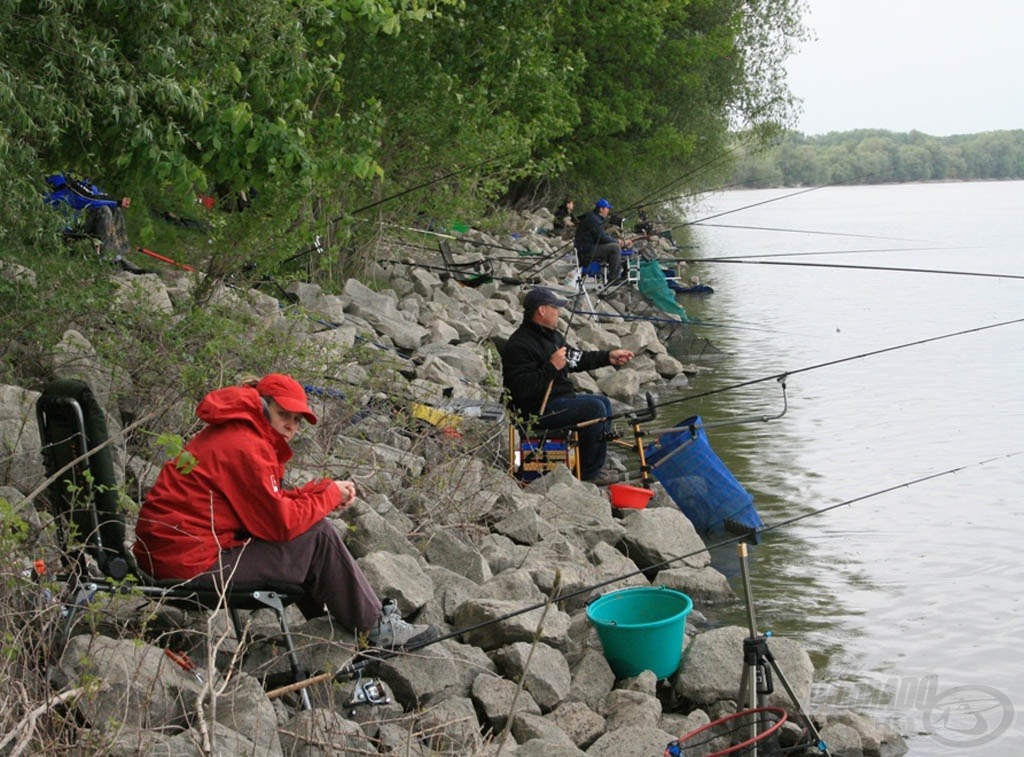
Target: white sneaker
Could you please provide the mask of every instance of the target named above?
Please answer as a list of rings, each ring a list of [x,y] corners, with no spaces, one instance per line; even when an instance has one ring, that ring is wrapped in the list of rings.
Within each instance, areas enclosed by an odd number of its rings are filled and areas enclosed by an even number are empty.
[[[439,637],[440,633],[436,626],[424,624],[411,624],[402,619],[398,610],[397,603],[392,599],[386,599],[383,604],[380,617],[376,627],[367,632],[367,647],[383,649],[395,649],[421,646]]]

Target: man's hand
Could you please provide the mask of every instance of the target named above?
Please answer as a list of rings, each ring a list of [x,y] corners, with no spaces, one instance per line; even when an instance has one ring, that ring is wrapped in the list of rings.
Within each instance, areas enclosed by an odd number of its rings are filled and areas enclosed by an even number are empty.
[[[556,370],[561,370],[567,365],[566,352],[566,347],[564,346],[557,350],[551,355],[550,360],[551,363]]]
[[[609,352],[609,360],[612,365],[618,367],[624,365],[634,358],[634,352],[624,349],[617,349]]]
[[[354,482],[347,480],[333,480],[341,495],[341,499],[340,508],[344,508],[353,502],[356,496],[356,488]]]

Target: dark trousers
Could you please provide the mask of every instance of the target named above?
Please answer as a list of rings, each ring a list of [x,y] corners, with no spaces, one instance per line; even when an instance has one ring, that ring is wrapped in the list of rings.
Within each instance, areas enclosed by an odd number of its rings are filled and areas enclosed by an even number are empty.
[[[300,536],[286,542],[269,542],[251,539],[246,545],[222,552],[218,564],[192,581],[199,583],[219,584],[218,576],[225,576],[229,584],[265,583],[271,585],[289,584],[302,586],[311,601],[297,604],[307,618],[323,615],[323,606],[342,625],[351,631],[367,631],[375,626],[380,615],[381,602],[347,548],[337,528],[324,518]]]
[[[552,397],[547,404],[545,415],[532,425],[533,428],[551,430],[573,425],[597,418],[607,418],[612,414],[611,401],[605,395],[576,394]],[[594,477],[604,466],[606,461],[607,443],[605,434],[611,431],[611,420],[606,420],[583,427],[579,431],[579,439],[581,462],[581,475],[584,480]]]
[[[581,251],[578,256],[581,266],[585,266],[596,260],[607,265],[609,283],[622,277],[622,255],[619,243],[610,242],[598,245],[591,251]]]

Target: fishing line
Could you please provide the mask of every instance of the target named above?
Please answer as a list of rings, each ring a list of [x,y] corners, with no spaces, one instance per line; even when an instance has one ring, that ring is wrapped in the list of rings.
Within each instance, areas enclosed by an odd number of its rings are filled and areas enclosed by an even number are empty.
[[[672,228],[673,230],[703,223],[707,221],[734,213],[768,204],[811,192],[826,188],[841,186],[845,184],[857,183],[877,175],[878,174],[866,174],[850,179],[806,188],[787,194],[767,199],[734,209],[720,212],[693,221],[689,221]]]
[[[967,469],[1006,459],[1009,459],[1024,454],[1024,449],[994,457],[962,465],[939,472],[929,474],[866,494],[780,521],[757,530],[761,534],[846,506],[850,506],[856,503],[903,488],[907,488],[913,485],[960,472]]]
[[[390,201],[440,182],[464,172],[482,167],[490,163],[500,161],[499,157],[490,157],[460,169],[455,170],[441,176],[400,191],[351,211],[348,215],[354,215],[373,208]],[[344,214],[332,219],[331,223],[338,223],[346,216]]]
[[[643,196],[632,205],[626,206],[623,210],[631,210],[649,204],[663,204],[672,199],[679,199],[686,196],[657,200],[658,195],[679,184],[730,155],[741,146],[737,143],[732,146],[678,177]]]
[[[505,250],[520,253],[520,255],[513,257],[500,257],[492,258],[492,260],[501,260],[508,261],[521,259],[523,251],[521,249],[498,244],[472,240],[467,240],[452,234],[414,227],[400,225],[395,223],[381,222],[380,226],[451,240],[458,241],[471,246]]]
[[[604,312],[579,310],[574,312],[584,315],[600,317],[618,318],[627,321],[645,321],[653,323],[677,326],[706,326],[710,327],[757,331],[775,334],[783,334],[793,336],[807,337],[811,335],[787,332],[766,328],[762,326],[746,325],[741,321],[726,323],[715,321],[695,320],[685,321],[662,317],[638,315],[627,315],[614,312]]]
[[[837,359],[732,385],[678,398],[660,403],[661,407],[702,398],[772,380],[784,380],[790,376],[861,359],[955,337],[1024,322],[1024,317],[1011,320],[968,329],[879,349]]]
[[[950,270],[872,265],[858,265],[852,264],[793,262],[769,260],[758,260],[735,258],[705,258],[698,262],[731,263],[754,265],[765,265],[856,270],[933,274],[974,277],[1005,279],[1024,279],[1024,275]]]
[[[762,535],[795,523],[825,514],[831,511],[905,488],[1001,460],[1008,459],[1024,454],[1022,450],[954,467],[902,482],[768,525],[744,534],[728,538],[681,555],[673,556],[655,564],[619,575],[563,594],[559,592],[547,599],[465,627],[456,629],[423,643],[409,646],[402,650],[383,650],[349,663],[332,672],[323,673],[266,693],[272,699],[301,689],[320,682],[328,681],[344,676],[356,675],[371,664],[406,654],[498,623],[581,596],[589,594],[612,584],[634,577],[659,571],[677,562],[748,540],[754,535]]]
[[[664,261],[667,262],[698,263],[706,260],[712,262],[751,259],[762,259],[767,258],[859,254],[919,251],[938,252],[978,249],[973,247],[947,247],[928,246],[924,247],[874,248],[865,248],[846,250],[819,250],[795,252],[765,253],[753,253],[745,255],[716,256],[708,258],[678,259]]]
[[[727,228],[747,230],[768,231],[814,235],[833,236],[911,242],[916,243],[939,244],[930,240],[924,240],[844,232],[835,232],[777,227],[732,224],[710,223],[703,221],[694,221],[692,225],[721,228]]]

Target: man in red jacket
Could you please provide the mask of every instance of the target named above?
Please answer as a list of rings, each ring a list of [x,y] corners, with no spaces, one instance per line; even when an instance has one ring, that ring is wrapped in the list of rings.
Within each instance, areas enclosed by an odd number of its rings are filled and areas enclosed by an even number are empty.
[[[185,446],[186,453],[166,463],[140,509],[133,551],[141,569],[155,578],[189,580],[212,586],[223,581],[303,585],[310,600],[298,605],[307,618],[329,613],[347,628],[366,635],[369,646],[391,648],[426,642],[438,636],[435,626],[409,624],[399,617],[393,602],[382,604],[342,540],[339,530],[325,519],[330,512],[348,507],[357,496],[352,481],[321,479],[292,490],[283,487],[284,464],[293,456],[290,443],[303,419],[314,425],[317,421],[301,385],[288,375],[270,374],[251,385],[223,388],[207,394],[195,412],[207,425]]]

